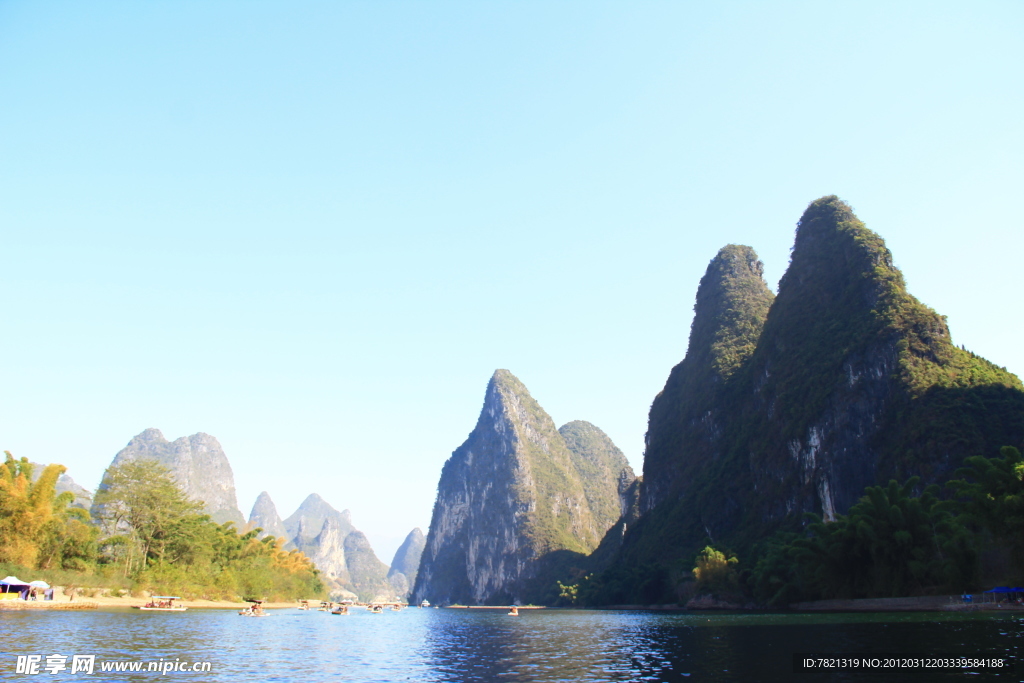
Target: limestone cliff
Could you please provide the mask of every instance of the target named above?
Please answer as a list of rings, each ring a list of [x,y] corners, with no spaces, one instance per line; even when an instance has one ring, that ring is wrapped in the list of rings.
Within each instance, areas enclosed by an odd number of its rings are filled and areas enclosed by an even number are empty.
[[[284,525],[268,492],[262,491],[258,497],[252,508],[246,528],[250,530],[257,528],[263,529],[258,538],[269,536],[285,540],[290,546],[290,540]]]
[[[377,558],[367,538],[362,532],[355,530],[345,538],[344,547],[347,558],[347,564],[354,592],[364,599],[395,599],[393,587],[387,580],[388,567]]]
[[[233,521],[239,530],[243,529],[245,520],[238,508],[232,469],[222,448],[216,438],[204,433],[199,433],[168,442],[159,430],[150,428],[135,436],[113,459],[111,467],[136,459],[150,459],[158,462],[169,469],[174,479],[191,499],[202,502],[206,513],[219,523]]]
[[[411,592],[415,582],[426,540],[420,528],[415,528],[407,536],[396,552],[387,575],[387,579],[395,589],[396,594],[407,597]]]
[[[350,510],[339,512],[316,493],[308,496],[296,511],[283,522],[286,539],[310,558],[319,570],[332,595],[338,597],[349,591],[366,601],[381,597],[393,597],[394,592],[386,577],[388,569],[376,556],[365,536],[353,526]]]
[[[606,529],[595,520],[574,457],[552,421],[519,380],[506,370],[497,370],[491,378],[476,427],[444,465],[438,486],[438,493],[413,595],[415,601],[428,599],[436,603],[500,604],[523,599],[539,589],[535,581],[551,559],[588,553],[595,548]],[[617,480],[610,496],[617,497]]]
[[[350,510],[339,512],[317,494],[313,492],[300,505],[298,509],[283,522],[287,537],[298,548],[308,556],[312,558],[317,555],[320,543],[318,539],[328,521],[332,520],[341,537],[347,536],[353,529]]]

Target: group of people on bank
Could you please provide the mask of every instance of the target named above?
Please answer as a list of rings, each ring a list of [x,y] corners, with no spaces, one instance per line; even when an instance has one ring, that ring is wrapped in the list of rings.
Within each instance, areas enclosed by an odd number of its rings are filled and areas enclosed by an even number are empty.
[[[42,597],[42,599],[52,601],[54,594],[54,589],[44,581],[39,580],[30,582],[25,582],[14,576],[8,576],[0,581],[0,599],[7,600],[17,599],[28,600],[36,600]]]

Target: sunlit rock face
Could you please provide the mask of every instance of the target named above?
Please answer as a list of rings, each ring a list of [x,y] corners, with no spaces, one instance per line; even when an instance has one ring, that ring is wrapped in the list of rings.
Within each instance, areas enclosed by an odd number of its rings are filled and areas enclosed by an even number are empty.
[[[333,597],[338,598],[352,592],[363,600],[398,597],[387,580],[388,567],[377,558],[365,535],[353,526],[350,510],[338,511],[316,493],[309,495],[294,513],[284,520],[283,525],[289,543],[287,547],[295,547],[308,556],[321,573],[321,577]]]
[[[426,540],[420,528],[415,528],[407,536],[396,552],[387,576],[388,580],[394,588],[397,595],[408,596],[414,586]]]
[[[607,478],[607,491],[599,493],[600,483],[588,488],[575,462],[580,456],[572,452],[548,415],[531,396],[524,385],[507,370],[497,370],[491,378],[476,428],[443,466],[430,528],[413,593],[414,600],[427,599],[437,603],[501,604],[525,599],[545,559],[568,553],[587,554],[595,548],[611,522],[596,519],[587,497],[612,500],[611,506],[618,507],[618,474]],[[606,463],[603,454],[594,456],[594,469],[603,477]]]
[[[279,515],[276,507],[268,493],[264,490],[258,497],[252,509],[247,526],[248,530],[259,528],[263,530],[258,535],[260,539],[270,536],[288,541],[288,536],[282,520]]]
[[[235,523],[237,529],[242,530],[246,522],[238,507],[232,468],[219,442],[212,436],[201,432],[169,442],[158,429],[149,428],[137,435],[113,459],[111,467],[133,460],[142,459],[153,459],[169,469],[174,479],[189,497],[204,504],[204,510],[215,521],[219,523],[230,521]]]

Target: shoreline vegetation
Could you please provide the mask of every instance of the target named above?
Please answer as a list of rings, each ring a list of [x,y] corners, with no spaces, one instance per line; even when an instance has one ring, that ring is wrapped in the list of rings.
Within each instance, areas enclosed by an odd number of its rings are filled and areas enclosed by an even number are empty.
[[[56,493],[55,484],[65,468],[57,463],[46,466],[39,477],[33,477],[35,466],[25,458],[16,459],[8,452],[0,468],[0,570],[7,575],[19,575],[65,588],[69,599],[126,601],[153,594],[181,595],[185,600],[233,606],[254,595],[269,602],[327,598],[327,591],[313,562],[300,550],[284,550],[284,540],[269,536],[259,539],[260,528],[240,532],[231,521],[219,525],[202,512],[202,503],[190,500],[165,467],[152,460],[130,461],[107,469],[90,511],[73,505],[73,493]]]

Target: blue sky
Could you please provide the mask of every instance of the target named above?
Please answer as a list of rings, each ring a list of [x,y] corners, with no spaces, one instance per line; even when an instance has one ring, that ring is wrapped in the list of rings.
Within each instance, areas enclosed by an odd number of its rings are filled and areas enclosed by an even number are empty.
[[[838,193],[885,239],[915,296],[948,317],[955,342],[1022,374],[1019,255],[1024,251],[1019,203],[1024,176],[1024,21],[1022,3],[602,2],[1,2],[0,6],[0,307],[5,325],[0,341],[0,447],[39,461],[64,463],[77,481],[92,488],[115,453],[144,428],[157,427],[170,439],[204,430],[220,439],[231,461],[244,514],[265,488],[285,517],[313,490],[352,515],[386,563],[411,527],[427,527],[441,465],[475,425],[487,380],[496,367],[516,373],[558,424],[585,418],[605,430],[640,470],[647,409],[685,350],[696,286],[709,261],[725,243],[749,244],[759,252],[773,288],[787,265],[796,220],[813,198]]]

